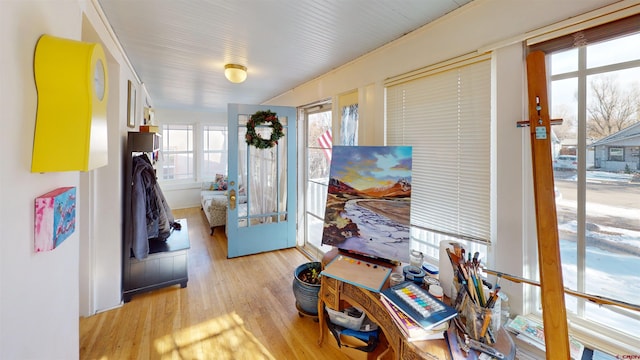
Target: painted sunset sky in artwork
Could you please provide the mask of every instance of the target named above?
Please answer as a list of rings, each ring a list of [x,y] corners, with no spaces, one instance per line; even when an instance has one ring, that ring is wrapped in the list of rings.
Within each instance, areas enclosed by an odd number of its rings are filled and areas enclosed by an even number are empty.
[[[386,259],[408,262],[409,256],[410,212],[412,148],[408,146],[333,146],[322,242],[323,244]]]

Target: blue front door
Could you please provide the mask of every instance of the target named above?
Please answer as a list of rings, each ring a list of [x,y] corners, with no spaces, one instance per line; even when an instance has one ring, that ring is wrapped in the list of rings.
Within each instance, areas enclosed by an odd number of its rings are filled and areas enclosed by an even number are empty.
[[[228,156],[228,209],[227,220],[228,254],[229,258],[292,247],[296,245],[296,170],[296,109],[290,107],[228,104],[228,127],[229,131]],[[257,111],[272,111],[283,126],[284,137],[280,138],[275,146],[263,149],[247,144],[245,139],[247,132],[247,123]],[[262,139],[269,139],[273,131],[272,123],[266,122],[255,127],[256,134]]]

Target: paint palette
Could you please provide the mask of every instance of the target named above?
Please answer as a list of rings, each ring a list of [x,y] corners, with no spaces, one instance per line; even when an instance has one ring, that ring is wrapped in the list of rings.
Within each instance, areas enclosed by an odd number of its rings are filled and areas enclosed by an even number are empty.
[[[385,283],[392,270],[387,267],[343,255],[337,255],[325,268],[321,274],[330,277],[376,292],[380,292],[380,290]]]

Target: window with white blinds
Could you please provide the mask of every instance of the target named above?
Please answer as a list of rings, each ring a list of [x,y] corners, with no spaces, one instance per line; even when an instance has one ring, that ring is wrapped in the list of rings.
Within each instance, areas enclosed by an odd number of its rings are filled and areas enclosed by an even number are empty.
[[[413,147],[411,225],[431,232],[461,239],[490,243],[490,121],[491,113],[490,98],[491,88],[489,55],[465,60],[461,63],[415,72],[411,75],[397,77],[404,80],[391,80],[386,83],[386,137],[387,145],[409,145]]]

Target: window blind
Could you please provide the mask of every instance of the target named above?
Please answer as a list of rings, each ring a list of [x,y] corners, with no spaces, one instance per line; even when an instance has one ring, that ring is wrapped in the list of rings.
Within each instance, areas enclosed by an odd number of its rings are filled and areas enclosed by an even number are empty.
[[[640,21],[640,14],[631,16],[590,28],[574,32],[544,41],[539,41],[536,38],[527,40],[530,52],[540,50],[548,54],[554,52],[567,50],[575,47],[588,45],[613,38],[635,33],[638,32]],[[552,36],[547,33],[546,37]]]
[[[413,147],[411,225],[457,238],[490,243],[490,124],[491,114],[490,97],[491,89],[489,56],[484,55],[457,67],[448,67],[441,71],[425,71],[426,77],[410,77],[404,82],[388,82],[386,89],[386,145],[408,145]]]

